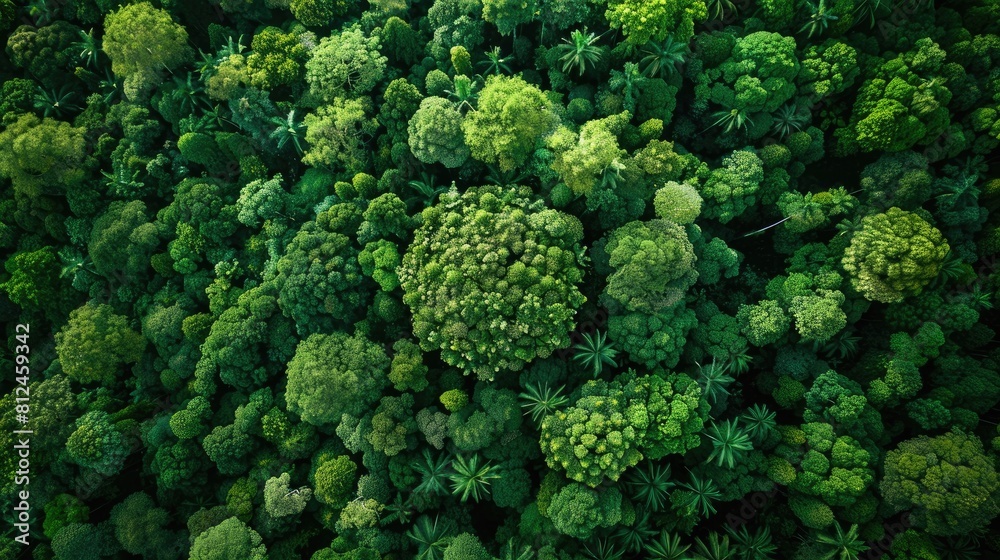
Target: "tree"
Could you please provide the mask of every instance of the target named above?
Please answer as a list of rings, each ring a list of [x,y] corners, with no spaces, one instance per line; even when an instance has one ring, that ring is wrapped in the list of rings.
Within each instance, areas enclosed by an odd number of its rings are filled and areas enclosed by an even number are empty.
[[[581,257],[582,226],[577,218],[546,208],[540,200],[534,200],[528,187],[472,187],[460,196],[455,190],[442,195],[439,204],[424,210],[420,225],[398,271],[404,294],[403,300],[413,312],[413,331],[425,351],[440,349],[445,362],[477,374],[482,379],[491,379],[500,371],[517,371],[536,356],[547,357],[554,349],[567,347],[575,309],[586,300],[575,286],[582,280]]]
[[[167,510],[157,507],[149,495],[143,492],[135,492],[112,508],[110,516],[111,522],[115,527],[115,534],[123,549],[128,553],[150,558],[166,560],[179,557],[179,551],[175,545],[182,536],[167,529],[169,514]]]
[[[737,313],[736,318],[740,325],[741,332],[753,346],[763,346],[777,342],[786,334],[791,323],[789,318],[782,307],[775,300],[762,300],[756,304],[748,305],[741,305]]]
[[[287,33],[276,27],[269,26],[254,35],[251,45],[252,51],[246,58],[246,74],[248,83],[253,87],[268,91],[283,86],[290,86],[301,80],[309,51],[296,33]]]
[[[240,190],[240,196],[236,203],[238,211],[237,219],[246,226],[258,227],[264,222],[283,216],[288,195],[282,186],[282,174],[277,174],[269,180],[259,179],[250,182]]]
[[[312,27],[323,27],[329,25],[336,17],[345,15],[350,6],[346,0],[339,0],[331,2],[318,0],[291,0],[289,5],[292,15],[304,25]]]
[[[495,24],[501,35],[508,35],[515,31],[518,24],[528,23],[532,20],[537,9],[537,0],[484,0],[482,17],[485,21]]]
[[[305,164],[333,170],[343,168],[350,172],[363,172],[369,159],[366,145],[376,132],[378,125],[376,120],[368,116],[366,105],[361,99],[351,99],[347,100],[338,97],[329,105],[322,106],[314,113],[307,114],[303,121],[306,127],[306,140],[310,147],[302,159]]]
[[[146,340],[129,327],[125,317],[114,313],[113,308],[105,304],[95,304],[91,302],[71,312],[68,323],[55,335],[56,347],[62,368],[68,377],[82,383],[100,382],[109,385],[117,378],[120,365],[137,362],[145,349]]]
[[[554,111],[552,103],[536,86],[529,84],[519,77],[498,76],[489,76],[479,98],[477,110],[467,114],[462,124],[466,144],[470,149],[472,157],[483,162],[497,165],[503,171],[509,171],[524,164],[540,138],[554,129],[559,120]]]
[[[274,518],[286,517],[300,514],[305,508],[312,496],[312,489],[304,487],[294,489],[290,488],[290,474],[286,472],[277,477],[271,477],[266,481],[263,494],[265,511]]]
[[[53,313],[60,308],[62,303],[68,300],[68,287],[60,277],[61,268],[59,258],[52,247],[46,246],[34,251],[24,251],[16,253],[4,262],[4,268],[9,275],[8,279],[0,284],[0,290],[6,293],[10,301],[24,309],[37,308]]]
[[[48,118],[40,119],[32,114],[23,114],[0,133],[0,176],[10,179],[17,197],[27,199],[48,195],[64,194],[82,183],[87,176],[86,167],[88,160],[84,129],[74,127],[67,123]]]
[[[162,80],[164,70],[171,71],[189,61],[194,53],[188,45],[188,35],[184,27],[174,22],[167,11],[156,8],[147,1],[125,6],[105,17],[103,48],[111,61],[113,73],[125,79],[124,91],[130,100],[140,99]]]
[[[67,21],[59,20],[43,27],[35,27],[28,25],[20,25],[11,32],[7,40],[7,49],[12,63],[23,68],[46,87],[55,88],[65,83],[69,78],[65,69],[73,63],[71,44],[79,38],[80,29]]]
[[[572,482],[557,491],[552,498],[546,513],[558,531],[579,539],[588,539],[597,528],[615,526],[622,518],[622,496],[619,490],[614,486],[597,490],[589,488],[579,483]]]
[[[706,203],[702,211],[703,216],[717,219],[724,224],[739,216],[757,202],[757,192],[764,178],[763,162],[757,154],[748,150],[736,150],[722,160],[722,167],[716,169],[700,188],[700,193]]]
[[[354,491],[356,480],[357,466],[346,454],[327,459],[322,459],[314,474],[315,497],[322,503],[334,509],[342,509],[350,500]]]
[[[359,416],[365,412],[368,406],[377,401],[381,390],[388,382],[386,375],[389,361],[381,347],[358,333],[353,337],[339,331],[332,334],[313,334],[300,342],[287,368],[288,382],[286,397],[289,410],[298,414],[306,422],[318,426],[338,422],[343,414]]]
[[[563,39],[563,42],[553,48],[561,55],[559,59],[563,64],[562,71],[568,74],[575,66],[578,70],[582,77],[588,66],[594,66],[601,58],[603,54],[603,49],[595,44],[600,37],[591,31],[588,35],[586,28],[582,31],[574,30],[571,34],[569,39]]]
[[[146,206],[142,201],[136,200],[131,202],[115,201],[109,205],[107,210],[95,220],[88,245],[88,251],[96,271],[105,277],[126,284],[137,284],[143,281],[149,268],[149,260],[152,252],[161,242],[157,228],[150,220],[146,213]]]
[[[231,517],[210,528],[194,538],[190,553],[191,560],[267,560],[267,550],[259,534],[236,517]]]
[[[285,315],[295,322],[296,330],[300,333],[326,332],[335,327],[348,323],[366,302],[368,289],[363,285],[362,267],[358,261],[359,251],[351,239],[361,222],[361,213],[354,204],[342,203],[330,207],[317,215],[315,221],[305,223],[295,235],[278,261],[275,282],[278,288],[278,304]]]
[[[410,149],[415,157],[425,163],[442,163],[445,167],[452,168],[461,166],[469,156],[470,152],[462,133],[462,114],[451,102],[439,97],[429,97],[421,100],[419,108],[410,120],[407,128]]]
[[[702,209],[703,200],[696,188],[688,184],[668,181],[654,193],[654,209],[658,218],[670,221],[680,225],[692,224],[700,214]]]
[[[918,293],[937,276],[943,261],[949,250],[949,245],[937,229],[917,214],[893,207],[885,212],[863,218],[860,230],[853,235],[842,260],[843,267],[851,276],[853,286],[869,300],[887,303],[897,302]]]
[[[327,103],[350,92],[356,95],[367,94],[381,80],[386,68],[387,58],[379,53],[380,42],[377,36],[366,37],[359,28],[352,28],[322,39],[305,65],[307,82],[311,93]]]
[[[546,144],[556,155],[550,167],[558,173],[569,188],[576,194],[590,194],[605,174],[613,173],[621,165],[620,160],[624,159],[626,152],[620,148],[615,134],[620,133],[628,117],[628,113],[599,120],[590,121],[581,126],[578,136],[567,127],[562,126],[546,139]]]
[[[640,447],[648,419],[637,409],[639,405],[629,406],[622,391],[608,388],[601,392],[580,398],[572,406],[545,417],[542,422],[541,447],[550,468],[563,470],[569,478],[592,487],[597,487],[608,478],[615,482],[626,469],[637,464],[642,458]],[[635,419],[642,419],[642,424],[636,423]]]
[[[649,368],[660,366],[672,368],[679,362],[689,332],[699,324],[694,311],[679,305],[660,313],[652,314],[637,312],[611,316],[608,325],[608,337],[634,362]]]
[[[675,2],[650,3],[639,0],[609,0],[605,16],[613,27],[621,28],[629,43],[640,46],[651,40],[663,41],[669,33],[680,41],[686,42],[694,36],[694,25],[705,21],[709,15],[704,0],[683,0]]]
[[[663,312],[683,302],[686,292],[696,281],[697,273],[694,268],[695,254],[686,232],[681,226],[663,219],[657,219],[646,222],[634,221],[612,231],[604,248],[609,258],[608,263],[613,271],[607,278],[608,284],[601,299],[609,306],[616,302],[627,310],[648,313]]]
[[[1000,477],[994,468],[994,460],[983,452],[983,446],[978,437],[958,431],[951,431],[945,434],[933,437],[923,435],[904,441],[885,456],[885,475],[879,488],[888,505],[896,511],[909,509],[915,526],[933,535],[964,535],[987,525],[1000,513]]]
[[[66,442],[66,448],[71,460],[82,467],[89,468],[104,476],[113,476],[121,470],[128,453],[128,444],[126,438],[112,423],[108,414],[101,411],[91,411],[79,418],[75,423],[76,429],[69,437]]]
[[[898,152],[920,144],[929,144],[944,132],[950,123],[948,105],[954,95],[947,86],[948,80],[942,75],[947,53],[928,36],[914,41],[910,50],[898,54],[892,59],[884,60],[873,77],[865,81],[859,90],[848,126],[836,131],[841,153],[851,153],[858,150],[868,152],[875,151]]]

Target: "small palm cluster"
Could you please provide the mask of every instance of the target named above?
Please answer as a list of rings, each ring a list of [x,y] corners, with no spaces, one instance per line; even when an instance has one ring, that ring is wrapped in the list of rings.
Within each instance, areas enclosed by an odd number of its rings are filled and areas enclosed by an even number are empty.
[[[430,496],[451,494],[459,496],[460,501],[465,502],[471,498],[475,503],[490,496],[489,487],[492,481],[502,477],[488,461],[482,461],[478,454],[453,457],[446,452],[434,458],[428,450],[424,450],[422,458],[411,465],[420,477],[420,483],[414,488],[415,493],[422,493]]]

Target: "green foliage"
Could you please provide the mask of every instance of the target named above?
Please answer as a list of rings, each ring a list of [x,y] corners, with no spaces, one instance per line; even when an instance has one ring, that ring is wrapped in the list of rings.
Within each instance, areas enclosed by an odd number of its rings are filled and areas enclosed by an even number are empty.
[[[369,117],[364,101],[357,99],[346,99],[337,97],[328,105],[321,106],[316,112],[306,115],[303,121],[306,127],[306,140],[310,147],[306,152],[302,159],[305,164],[331,170],[344,168],[351,173],[363,171],[368,161],[366,144],[374,135],[378,126],[377,120]]]
[[[462,196],[455,191],[442,195],[439,204],[424,210],[419,228],[399,270],[405,301],[413,313],[413,329],[424,351],[440,349],[446,363],[475,372],[480,378],[491,379],[500,371],[517,370],[536,356],[547,357],[554,349],[568,346],[573,312],[585,299],[574,286],[583,278],[580,268],[582,228],[578,220],[532,201],[528,189],[485,186],[467,190]],[[465,245],[450,247],[452,239],[460,239]],[[537,294],[533,297],[511,297],[518,293]]]
[[[300,415],[304,421],[319,426],[339,421],[343,414],[361,415],[369,405],[376,401],[381,390],[387,383],[385,374],[390,362],[383,349],[360,334],[349,336],[340,332],[331,334],[314,334],[303,340],[296,348],[294,356],[288,365],[288,383],[286,396],[289,410]]]
[[[524,165],[539,139],[553,130],[558,123],[558,117],[554,112],[552,103],[537,87],[526,82],[521,77],[489,76],[486,81],[479,98],[476,111],[467,114],[461,126],[465,136],[465,144],[469,147],[472,157],[485,163],[497,165],[502,171],[509,171]]]
[[[305,65],[305,77],[311,93],[326,102],[331,102],[349,92],[356,94],[364,94],[370,91],[382,78],[385,71],[387,59],[379,53],[380,42],[376,36],[367,37],[358,29],[349,29],[322,39],[312,53]]]
[[[0,175],[11,180],[15,194],[19,197],[29,198],[64,193],[80,184],[87,176],[83,165],[87,162],[85,130],[73,127],[68,123],[46,118],[41,119],[31,114],[23,114],[0,133]]]
[[[66,441],[66,450],[71,460],[80,466],[91,469],[104,476],[111,476],[121,471],[128,452],[128,444],[125,436],[113,424],[108,414],[101,411],[91,411],[76,420],[76,429]]]
[[[264,560],[268,558],[266,547],[263,543],[261,537],[257,532],[235,517],[230,517],[207,530],[194,538],[189,557],[193,560],[235,560],[239,559],[256,560]]]
[[[610,0],[605,16],[614,27],[620,28],[630,43],[637,45],[645,44],[650,40],[663,41],[669,33],[678,40],[686,41],[693,37],[695,24],[704,22],[709,15],[704,0],[685,0],[673,3],[652,4],[630,0]]]
[[[938,230],[917,214],[891,207],[887,212],[863,218],[860,230],[852,236],[850,244],[845,251],[842,266],[851,276],[853,286],[868,299],[888,303],[897,302],[908,296],[916,295],[926,285],[937,276],[941,264],[949,250],[949,245]]]
[[[633,312],[655,313],[665,311],[678,305],[698,277],[693,265],[695,260],[694,248],[682,227],[667,220],[658,219],[647,222],[630,222],[612,232],[604,249],[609,257],[609,264],[613,271],[609,276],[604,296]]]
[[[112,72],[125,79],[124,90],[129,99],[139,99],[163,79],[163,70],[171,71],[192,58],[193,53],[188,44],[188,34],[184,27],[174,22],[169,12],[156,8],[147,1],[125,6],[105,17],[102,45],[112,64]]]
[[[0,27],[5,33],[0,101],[0,309],[13,377],[0,406],[0,481],[12,523],[28,500],[32,527],[14,522],[0,542],[0,559],[26,554],[37,560],[136,558],[369,560],[860,559],[868,552],[893,560],[994,557],[1000,542],[990,530],[1000,512],[993,411],[1000,405],[1000,354],[995,345],[1000,192],[993,155],[1000,146],[1000,9],[995,1],[890,3],[886,0],[432,0],[183,0],[0,0]]]
[[[743,428],[738,426],[735,420],[730,419],[719,424],[713,422],[706,431],[706,436],[712,443],[712,451],[707,460],[710,462],[714,460],[717,465],[732,469],[744,452],[752,450],[753,448],[750,438]]]
[[[1000,483],[992,458],[984,454],[982,443],[976,436],[957,431],[933,437],[923,435],[904,441],[885,456],[885,475],[879,488],[888,505],[896,510],[910,509],[915,525],[934,535],[957,535],[966,534],[988,524],[1000,511],[996,498]]]
[[[82,383],[111,383],[117,376],[121,365],[133,363],[139,360],[146,345],[145,339],[129,327],[126,317],[115,314],[112,308],[105,304],[89,303],[69,313],[69,321],[55,336],[56,348],[63,370],[70,378]]]
[[[449,168],[460,167],[469,156],[470,152],[465,143],[462,128],[463,117],[461,112],[448,101],[439,97],[427,97],[420,102],[420,107],[409,121],[408,130],[409,146],[414,156],[425,163],[441,163]]]
[[[583,341],[573,346],[574,350],[577,350],[574,359],[591,368],[595,377],[600,376],[604,365],[608,365],[612,367],[618,367],[614,359],[617,353],[613,346],[613,344],[606,342],[606,334],[598,331],[595,336],[591,336],[590,333],[582,333]]]
[[[587,539],[599,527],[609,527],[614,525],[622,518],[622,494],[614,487],[595,490],[571,481],[554,495],[548,508],[548,515],[557,531],[581,539]]]
[[[451,482],[451,489],[453,494],[459,497],[460,501],[464,502],[471,498],[475,503],[489,496],[491,481],[502,478],[488,462],[482,463],[478,455],[467,457],[459,455],[451,462],[451,472],[447,475]]]

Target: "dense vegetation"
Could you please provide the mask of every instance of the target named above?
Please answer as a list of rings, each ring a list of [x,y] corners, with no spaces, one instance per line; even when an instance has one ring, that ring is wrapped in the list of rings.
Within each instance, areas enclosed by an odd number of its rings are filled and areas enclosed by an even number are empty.
[[[989,0],[624,0],[85,0],[0,0],[0,115],[0,318],[5,330],[0,428],[1,557],[42,560],[153,559],[323,560],[836,559],[938,560],[1000,557],[1000,347],[996,342],[1000,244],[1000,1]],[[12,378],[18,323],[30,324],[32,545],[14,542],[16,398]]]

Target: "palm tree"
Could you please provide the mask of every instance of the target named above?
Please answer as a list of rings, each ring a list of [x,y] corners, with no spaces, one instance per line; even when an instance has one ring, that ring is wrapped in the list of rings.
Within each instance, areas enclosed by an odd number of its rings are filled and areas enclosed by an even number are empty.
[[[424,449],[422,460],[416,461],[410,465],[421,477],[421,482],[414,488],[414,492],[430,495],[447,495],[449,491],[445,485],[451,470],[450,466],[452,458],[446,451],[433,459],[429,450]]]
[[[409,499],[404,499],[401,493],[397,492],[393,501],[385,506],[386,514],[380,521],[381,524],[386,525],[390,523],[397,522],[401,524],[408,524],[414,512],[414,508],[410,503]]]
[[[808,6],[811,13],[808,21],[799,30],[800,33],[808,30],[808,37],[811,38],[815,34],[824,32],[832,21],[838,20],[839,18],[828,13],[825,4],[825,0],[819,0],[818,6],[809,1]]]
[[[98,62],[98,57],[101,50],[100,42],[93,34],[93,28],[89,31],[85,32],[82,30],[78,31],[80,39],[70,47],[76,54],[78,61],[86,66],[96,67]]]
[[[412,528],[405,535],[416,543],[418,551],[416,560],[442,560],[444,551],[450,542],[453,535],[453,527],[450,521],[439,523],[439,518],[435,517],[433,521],[426,515],[420,517]]]
[[[801,112],[796,104],[792,103],[781,106],[773,117],[774,124],[771,130],[782,139],[794,132],[798,132],[808,123],[809,115]]]
[[[713,448],[707,460],[709,463],[715,459],[717,466],[723,466],[732,470],[745,451],[751,451],[753,447],[747,432],[737,424],[736,419],[730,419],[719,423],[712,421],[711,425],[706,432],[706,436],[711,440]]]
[[[709,20],[713,20],[722,19],[727,12],[731,12],[734,18],[738,12],[737,6],[730,0],[708,0],[706,3],[708,8]]]
[[[866,550],[866,546],[859,536],[857,524],[851,525],[847,532],[843,531],[839,523],[834,523],[834,534],[821,533],[816,536],[816,541],[822,548],[824,555],[817,560],[858,560],[860,553]]]
[[[180,103],[179,108],[184,114],[193,114],[197,108],[209,109],[212,107],[205,97],[205,91],[197,80],[193,79],[193,73],[188,71],[184,79],[175,76],[174,79],[175,86],[174,95],[180,97]]]
[[[647,543],[645,547],[649,558],[657,560],[688,560],[689,556],[686,553],[691,545],[682,545],[680,539],[680,535],[674,535],[663,529],[658,540]]]
[[[729,391],[727,387],[736,380],[728,375],[729,363],[719,365],[714,357],[711,364],[704,366],[696,362],[699,372],[697,381],[702,388],[702,393],[711,405],[718,402],[723,398],[729,395]]]
[[[449,191],[447,187],[436,185],[434,176],[425,173],[421,173],[421,180],[410,180],[407,184],[410,188],[417,192],[417,196],[409,197],[405,202],[409,205],[415,202],[420,202],[425,207],[433,205],[439,194]]]
[[[595,378],[601,374],[604,365],[606,364],[612,367],[618,367],[614,359],[617,354],[617,350],[613,347],[613,343],[606,342],[606,334],[599,331],[597,331],[593,337],[588,333],[582,333],[583,342],[577,344],[572,347],[578,352],[574,355],[574,359],[581,362],[585,366],[591,368]]]
[[[470,78],[463,75],[457,75],[454,79],[454,91],[450,90],[445,90],[449,97],[454,99],[458,109],[463,111],[469,109],[473,109],[472,102],[479,96],[474,92],[478,84]]]
[[[751,118],[746,114],[744,110],[733,108],[734,109],[717,111],[710,116],[715,119],[710,127],[722,127],[725,134],[728,134],[743,130],[754,123]]]
[[[729,537],[712,531],[704,541],[700,537],[695,539],[696,549],[700,560],[725,560],[734,559],[736,555],[736,551],[729,546]]]
[[[479,455],[472,455],[469,459],[459,455],[451,464],[452,472],[447,475],[452,483],[452,493],[460,496],[460,501],[465,503],[470,497],[478,503],[482,498],[489,496],[489,486],[492,480],[499,479],[500,475],[493,471],[493,467],[488,462],[480,464]]]
[[[567,74],[576,66],[581,77],[589,66],[594,66],[601,58],[603,54],[603,49],[595,44],[600,37],[591,32],[587,33],[586,26],[583,31],[574,30],[571,34],[569,39],[563,39],[563,43],[554,47],[557,53],[561,55],[559,59],[563,64],[562,71]]]
[[[625,550],[617,550],[615,546],[607,541],[603,538],[598,538],[584,545],[583,555],[590,560],[620,560],[624,554]]]
[[[58,90],[46,90],[39,87],[35,94],[33,102],[35,109],[42,111],[45,117],[53,116],[62,117],[65,112],[76,111],[81,110],[81,107],[73,104],[72,101],[77,94],[70,89],[68,85],[64,85]]]
[[[514,538],[510,538],[501,550],[500,560],[531,560],[535,557],[535,553],[530,546],[526,545],[522,546],[518,546]]]
[[[630,525],[620,525],[610,537],[626,551],[633,553],[637,553],[642,550],[643,543],[648,542],[657,535],[657,531],[652,528],[650,516],[648,512],[644,512]]]
[[[519,394],[520,398],[526,402],[520,406],[525,409],[524,415],[531,415],[532,420],[538,425],[545,416],[553,413],[568,403],[569,399],[561,393],[565,389],[564,385],[553,391],[546,382],[533,382],[527,384],[524,391]]]
[[[874,28],[876,23],[876,16],[880,13],[887,13],[891,8],[889,0],[861,0],[856,7],[854,19],[855,23],[861,22],[866,19],[869,21],[870,28]]]
[[[691,494],[688,504],[693,510],[700,513],[703,517],[707,517],[712,514],[716,513],[713,503],[716,500],[721,499],[722,495],[715,483],[709,478],[701,478],[696,473],[691,473],[691,483],[679,483],[678,486]]]
[[[644,468],[637,468],[630,472],[625,486],[630,492],[633,498],[652,511],[661,511],[668,503],[669,491],[675,485],[671,478],[671,466],[667,463],[657,463],[647,460]]]
[[[27,4],[28,15],[34,19],[37,26],[43,26],[52,23],[56,18],[59,7],[59,3],[55,0],[30,0]]]
[[[647,77],[667,77],[678,71],[679,67],[684,63],[688,50],[687,44],[676,41],[671,35],[661,42],[649,42],[643,47],[642,52],[645,56],[639,62],[643,67],[642,74]]]
[[[490,74],[513,73],[507,63],[512,59],[512,56],[502,57],[499,46],[494,46],[492,50],[485,52],[487,59],[477,64],[486,68],[485,74]]]
[[[861,337],[854,335],[848,330],[844,330],[839,333],[832,339],[826,342],[813,341],[813,350],[816,352],[822,352],[828,360],[833,360],[840,361],[849,358],[857,353],[859,349],[858,343],[861,341]]]
[[[300,157],[303,153],[302,143],[304,139],[306,128],[303,123],[295,119],[295,108],[289,111],[286,117],[272,117],[270,120],[276,127],[269,137],[276,140],[278,149],[282,149],[289,141],[291,141]]]
[[[934,537],[932,539],[935,548],[941,556],[942,559],[951,560],[975,560],[981,557],[984,549],[984,545],[976,535],[963,535],[944,538]]]
[[[772,560],[772,555],[777,551],[777,547],[772,543],[772,539],[767,525],[760,526],[752,533],[749,532],[746,525],[741,525],[739,532],[727,526],[727,531],[734,542],[737,550],[743,560]]]
[[[775,430],[777,425],[775,412],[769,410],[765,404],[757,403],[750,407],[740,418],[745,423],[748,433],[753,440],[757,442],[762,442]]]

